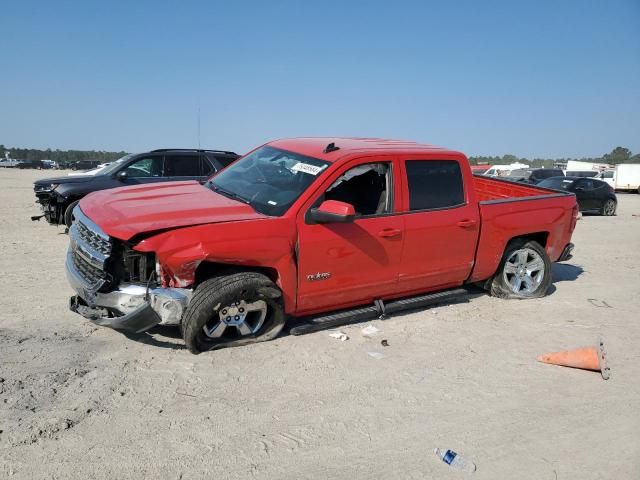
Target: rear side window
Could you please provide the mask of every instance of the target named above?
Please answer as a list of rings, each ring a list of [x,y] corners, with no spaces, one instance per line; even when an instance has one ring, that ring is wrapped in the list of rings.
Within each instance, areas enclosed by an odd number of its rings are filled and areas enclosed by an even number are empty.
[[[199,155],[190,155],[179,154],[175,155],[165,155],[165,169],[168,176],[183,177],[181,176],[192,177],[196,177],[201,175],[200,170],[200,162]]]
[[[451,160],[411,160],[406,162],[409,192],[410,210],[421,210],[445,208],[452,207],[464,204],[464,193],[461,170],[458,162]]]
[[[223,168],[225,168],[235,161],[238,158],[234,156],[226,156],[220,155],[222,156],[209,156],[215,159],[222,167]]]

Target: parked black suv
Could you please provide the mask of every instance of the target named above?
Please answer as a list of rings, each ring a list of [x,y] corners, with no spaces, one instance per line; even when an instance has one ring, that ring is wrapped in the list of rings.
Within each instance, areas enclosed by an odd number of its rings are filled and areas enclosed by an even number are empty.
[[[38,220],[44,216],[51,225],[71,225],[73,209],[80,199],[91,192],[118,187],[148,183],[188,180],[197,180],[204,183],[209,176],[229,165],[239,157],[236,153],[227,151],[178,149],[158,149],[147,153],[131,154],[113,162],[90,175],[78,175],[43,179],[34,182],[34,191],[42,209],[43,215],[32,217],[32,220]]]

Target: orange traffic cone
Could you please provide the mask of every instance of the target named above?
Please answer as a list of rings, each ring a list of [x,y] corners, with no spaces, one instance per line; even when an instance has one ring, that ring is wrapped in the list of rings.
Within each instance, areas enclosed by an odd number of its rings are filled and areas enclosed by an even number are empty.
[[[550,364],[588,370],[600,371],[603,379],[607,380],[610,376],[610,369],[606,364],[606,356],[602,340],[599,340],[597,347],[593,347],[581,348],[568,351],[555,352],[542,355],[537,357],[537,361]]]

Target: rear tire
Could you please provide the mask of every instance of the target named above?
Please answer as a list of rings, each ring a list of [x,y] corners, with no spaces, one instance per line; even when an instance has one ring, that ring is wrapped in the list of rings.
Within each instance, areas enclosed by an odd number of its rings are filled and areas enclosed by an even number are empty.
[[[518,239],[509,243],[504,253],[498,270],[491,280],[490,285],[490,292],[492,296],[508,299],[520,299],[539,298],[545,296],[551,284],[551,262],[544,248],[537,241],[528,241],[524,239]]]
[[[281,291],[269,278],[262,274],[253,272],[242,272],[209,279],[198,285],[182,320],[182,332],[185,343],[191,353],[197,354],[205,351],[254,343],[274,339],[283,328],[286,319]]]
[[[616,212],[617,205],[615,201],[611,199],[608,199],[603,205],[601,211],[601,215],[606,216],[614,216]]]
[[[78,204],[80,200],[76,200],[67,206],[67,207],[64,214],[64,222],[67,228],[70,228],[72,224],[73,220],[73,210]]]

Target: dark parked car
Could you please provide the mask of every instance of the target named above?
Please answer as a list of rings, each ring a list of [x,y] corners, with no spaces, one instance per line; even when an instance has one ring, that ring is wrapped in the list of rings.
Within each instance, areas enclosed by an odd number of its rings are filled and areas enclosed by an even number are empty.
[[[563,171],[559,169],[518,169],[510,172],[505,178],[511,180],[533,184],[537,184],[548,178],[560,176],[564,175]]]
[[[100,161],[98,160],[81,160],[70,164],[70,168],[73,170],[88,170],[96,168],[100,165]]]
[[[40,160],[25,160],[20,163],[17,166],[18,169],[41,169],[46,168],[42,161]]]
[[[159,149],[147,153],[131,154],[113,162],[92,175],[78,175],[44,179],[34,182],[34,191],[42,209],[43,215],[31,217],[34,221],[44,216],[51,225],[71,225],[73,209],[84,196],[92,192],[123,186],[173,181],[194,180],[204,183],[210,175],[226,167],[239,157],[236,153],[227,151],[176,149]]]
[[[574,193],[576,196],[580,211],[589,212],[596,212],[606,216],[610,216],[615,215],[617,204],[617,198],[612,187],[606,183],[595,179],[585,177],[564,176],[560,177],[553,177],[540,182],[537,186],[561,190],[565,190]]]

